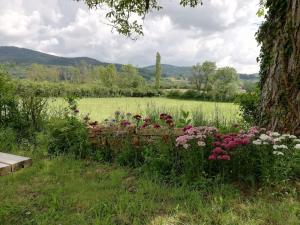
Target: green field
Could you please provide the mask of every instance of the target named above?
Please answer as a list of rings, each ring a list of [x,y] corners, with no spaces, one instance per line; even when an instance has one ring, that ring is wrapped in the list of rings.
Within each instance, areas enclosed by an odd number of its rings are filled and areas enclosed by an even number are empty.
[[[239,117],[239,110],[238,106],[232,103],[225,103],[205,102],[189,100],[180,100],[163,98],[159,97],[155,98],[135,98],[122,97],[118,98],[86,98],[79,100],[79,108],[81,115],[90,114],[91,119],[101,121],[105,119],[113,117],[115,111],[120,111],[125,113],[130,112],[133,114],[137,113],[146,114],[154,111],[158,113],[169,112],[173,115],[178,113],[181,109],[195,113],[202,114],[205,120],[209,121],[214,120],[218,118],[223,121],[234,122],[241,117]],[[50,103],[56,108],[60,108],[66,105],[62,99],[56,99],[54,103]]]

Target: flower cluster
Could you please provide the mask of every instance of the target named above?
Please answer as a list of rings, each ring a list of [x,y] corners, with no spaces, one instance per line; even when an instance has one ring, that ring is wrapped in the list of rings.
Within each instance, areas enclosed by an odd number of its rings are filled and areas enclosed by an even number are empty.
[[[281,134],[277,132],[267,131],[267,132],[260,134],[260,136],[255,140],[252,143],[256,145],[272,145],[274,150],[273,153],[275,155],[284,155],[284,154],[283,150],[287,150],[289,149],[288,144],[291,143],[296,143],[296,146],[293,148],[297,149],[297,143],[300,143],[300,139],[296,139],[298,138],[294,135],[286,134]],[[299,148],[300,150],[300,146],[299,144]]]
[[[126,127],[130,125],[131,123],[127,120],[122,120],[120,123],[121,126]]]
[[[230,160],[230,157],[228,153],[221,148],[220,147],[216,147],[212,152],[211,155],[207,158],[210,160],[223,160],[227,161]]]
[[[134,115],[133,117],[136,121],[140,121],[142,118],[142,116],[138,114]]]
[[[236,148],[240,146],[247,145],[250,143],[250,139],[257,133],[259,132],[258,129],[254,128],[250,128],[248,132],[246,134],[245,132],[226,134],[227,135],[220,134],[216,134],[215,137],[215,142],[213,142],[213,146],[215,147],[208,158],[210,160],[230,160],[230,158],[229,151]]]
[[[151,120],[149,118],[145,118],[144,120],[143,118],[143,122],[144,122],[142,126],[140,127],[144,128],[149,127],[151,124]]]
[[[215,135],[216,141],[213,143],[214,147],[220,147],[226,150],[231,150],[238,147],[238,146],[250,144],[250,137],[246,134],[234,133],[230,133],[232,134],[223,135],[219,134]]]
[[[161,113],[160,116],[160,120],[161,120],[163,121],[171,127],[173,127],[175,125],[173,119],[173,117],[172,116],[165,113]]]
[[[185,134],[176,138],[176,146],[181,146],[186,149],[190,147],[190,144],[191,140],[195,140],[196,141],[198,146],[202,147],[206,146],[205,139],[209,136],[211,136],[217,132],[217,129],[214,127],[204,127],[206,126],[200,127],[194,127],[190,125],[187,126],[183,128],[184,133]]]

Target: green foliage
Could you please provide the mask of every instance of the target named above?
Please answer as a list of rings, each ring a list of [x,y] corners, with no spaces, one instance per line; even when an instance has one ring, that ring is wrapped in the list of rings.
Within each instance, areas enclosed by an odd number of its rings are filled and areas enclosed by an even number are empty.
[[[256,92],[251,92],[238,95],[236,99],[236,103],[239,104],[240,110],[242,114],[243,119],[248,123],[251,124],[257,124],[259,121],[260,116],[259,111],[259,102],[260,98],[257,90]]]
[[[190,116],[190,112],[188,111],[184,111],[186,110],[181,109],[181,114],[182,116],[179,120],[179,127],[183,127],[192,123],[192,120]]]
[[[176,90],[166,91],[166,97],[176,99],[196,100],[203,101],[208,101],[217,102],[215,101],[222,102],[233,102],[235,98],[235,95],[231,96],[232,95],[222,95],[221,93],[216,95],[211,94],[213,93],[208,93],[202,92],[195,90],[190,90],[182,91]]]
[[[0,69],[0,123],[2,126],[6,126],[11,122],[13,121],[14,117],[17,113],[18,103],[18,101],[15,95],[15,91],[14,86],[11,80],[6,72]]]
[[[48,81],[57,82],[59,79],[59,71],[55,68],[51,68],[43,65],[37,64],[33,64],[28,68],[27,77],[29,79],[35,81]]]
[[[156,62],[155,77],[155,85],[156,89],[159,89],[160,87],[161,71],[162,73],[161,69],[162,71],[161,66],[161,57],[159,53],[160,52],[157,52],[156,57]]]
[[[216,98],[222,99],[223,98],[233,98],[238,92],[239,82],[239,78],[237,73],[235,69],[231,67],[223,67],[225,68],[220,68],[216,71],[217,72],[210,77],[209,76],[211,88],[210,89],[210,93]]]
[[[46,114],[47,100],[39,97],[37,97],[30,92],[27,91],[22,94],[24,95],[16,95],[18,94],[12,81],[5,72],[0,72],[0,123],[1,127],[9,127],[13,129],[17,132],[19,138],[34,138],[34,132],[41,131],[45,123],[46,118]]]
[[[79,1],[83,1],[91,8],[99,8],[103,7],[108,8],[108,13],[107,11],[106,17],[111,24],[112,27],[119,33],[132,38],[136,38],[135,35],[143,35],[143,26],[141,20],[145,18],[146,14],[153,10],[158,10],[162,9],[157,0],[124,0],[120,1],[100,0],[76,0]],[[184,7],[188,6],[191,7],[195,7],[200,4],[202,5],[202,0],[182,0],[178,3]]]
[[[193,66],[192,73],[193,74],[192,79],[192,84],[195,85],[196,89],[200,91],[202,90],[203,91],[207,92],[209,88],[209,78],[215,74],[217,68],[215,62],[206,61],[202,63],[204,64],[198,64]]]
[[[16,86],[17,92],[21,94],[26,93],[29,91],[33,93],[35,96],[42,97],[64,97],[68,96],[85,97],[119,97],[123,96],[128,97],[151,97],[160,95],[160,92],[148,86],[142,87],[138,85],[144,82],[138,77],[132,80],[128,78],[128,82],[129,86],[139,86],[136,88],[126,88],[126,86],[122,88],[115,86],[111,87],[107,87],[103,85],[93,84],[76,84],[64,83],[42,82],[32,82],[23,80],[21,81],[16,81]],[[126,80],[124,84],[125,86],[127,81]]]
[[[0,128],[0,152],[10,152],[14,149],[16,141],[16,134],[14,130],[10,128]]]
[[[53,155],[66,154],[70,154],[77,158],[85,158],[90,155],[91,147],[87,127],[88,126],[77,118],[77,104],[74,98],[68,98],[69,107],[65,111],[64,116],[60,117],[54,117],[50,119],[48,127],[48,150],[49,154]]]

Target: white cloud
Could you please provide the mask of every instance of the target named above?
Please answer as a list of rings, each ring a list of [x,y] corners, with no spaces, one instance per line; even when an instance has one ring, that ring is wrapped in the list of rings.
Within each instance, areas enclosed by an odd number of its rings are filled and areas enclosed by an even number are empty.
[[[240,72],[247,73],[258,72],[258,66],[256,61],[259,51],[254,36],[260,22],[255,14],[258,7],[258,0],[253,1],[237,0],[214,0],[206,1],[204,5],[193,9],[181,7],[169,0],[162,0],[163,10],[159,12],[154,12],[148,15],[144,23],[144,36],[135,41],[120,35],[112,31],[110,26],[105,24],[105,12],[100,10],[88,10],[83,4],[68,0],[13,0],[9,1],[0,0],[0,45],[14,45],[33,49],[64,56],[90,56],[102,61],[121,63],[129,63],[140,66],[153,64],[155,60],[155,55],[158,50],[161,54],[163,63],[178,65],[190,65],[207,60],[216,61],[219,66],[234,66]]]

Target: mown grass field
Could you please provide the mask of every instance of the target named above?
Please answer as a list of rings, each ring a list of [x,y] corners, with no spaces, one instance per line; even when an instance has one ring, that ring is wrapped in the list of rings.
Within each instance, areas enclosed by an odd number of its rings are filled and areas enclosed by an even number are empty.
[[[133,98],[121,97],[119,98],[85,98],[79,100],[79,109],[81,114],[84,115],[90,113],[91,119],[101,121],[108,118],[112,118],[114,116],[114,112],[118,110],[125,113],[129,112],[133,114],[139,113],[144,114],[155,111],[162,113],[163,112],[169,112],[173,114],[180,112],[180,109],[193,112],[202,113],[205,120],[209,121],[217,118],[224,121],[235,121],[239,118],[239,110],[238,106],[232,103],[227,103],[205,102],[189,100],[180,100],[163,98],[159,97],[155,98]],[[58,108],[62,107],[66,105],[63,99],[56,99],[54,102],[50,103],[54,108]]]
[[[17,153],[33,157],[33,166],[4,177],[0,177],[0,225],[48,225],[52,224],[73,225],[97,224],[102,225],[235,225],[300,225],[300,213],[299,190],[292,186],[287,186],[277,190],[249,190],[245,193],[232,186],[213,187],[208,190],[194,190],[183,187],[166,186],[137,175],[137,171],[115,166],[101,164],[94,162],[75,160],[67,157],[49,158],[42,155],[35,156],[28,152]]]

